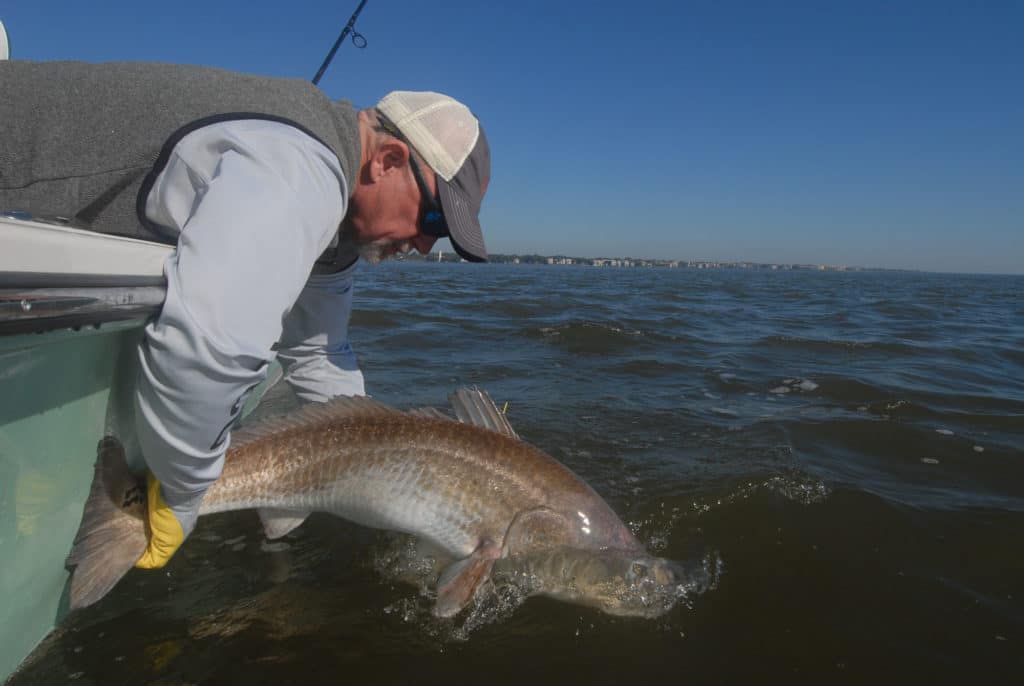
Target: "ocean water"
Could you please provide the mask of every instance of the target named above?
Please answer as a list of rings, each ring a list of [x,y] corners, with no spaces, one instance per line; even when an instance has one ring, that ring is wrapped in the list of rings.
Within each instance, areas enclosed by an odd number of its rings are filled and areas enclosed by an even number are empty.
[[[487,389],[522,436],[572,468],[603,496],[654,553],[678,560],[712,555],[723,564],[716,588],[683,601],[659,620],[623,619],[548,599],[496,596],[454,622],[433,619],[429,595],[395,575],[395,552],[403,542],[318,514],[282,542],[265,542],[254,513],[233,513],[206,518],[165,572],[132,572],[103,602],[71,617],[45,641],[10,684],[26,684],[530,683],[632,683],[650,679],[700,683],[954,683],[1024,683],[1024,278],[881,272],[755,271],[391,263],[361,270],[351,332],[372,395],[397,407],[439,405],[460,384]],[[269,413],[290,403],[283,386],[266,400]]]

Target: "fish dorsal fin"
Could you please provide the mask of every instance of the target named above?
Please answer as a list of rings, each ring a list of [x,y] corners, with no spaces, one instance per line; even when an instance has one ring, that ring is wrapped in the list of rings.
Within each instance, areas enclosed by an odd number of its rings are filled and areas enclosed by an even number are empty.
[[[478,388],[463,387],[455,391],[449,398],[456,415],[461,422],[476,425],[516,439],[520,438],[504,415],[496,406],[487,392]]]
[[[268,418],[250,426],[245,426],[232,432],[231,449],[237,449],[272,434],[291,429],[297,429],[340,419],[395,416],[402,413],[365,396],[353,396],[351,397],[339,397],[323,403],[309,403],[292,412]]]
[[[446,414],[437,408],[433,407],[423,407],[407,411],[407,414],[413,416],[431,419],[443,419],[449,421],[455,421],[454,418]]]

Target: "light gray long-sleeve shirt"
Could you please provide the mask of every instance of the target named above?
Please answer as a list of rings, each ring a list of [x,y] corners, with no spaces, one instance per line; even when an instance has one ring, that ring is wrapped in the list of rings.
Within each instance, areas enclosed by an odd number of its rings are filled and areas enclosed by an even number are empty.
[[[178,246],[165,265],[168,288],[161,315],[146,328],[139,354],[141,368],[136,395],[136,427],[145,463],[162,484],[164,499],[174,508],[196,502],[221,473],[230,430],[248,394],[265,378],[268,365],[277,355],[285,367],[286,377],[302,398],[313,400],[364,393],[363,379],[348,341],[347,328],[351,308],[354,265],[335,275],[311,275],[312,265],[332,240],[348,207],[348,184],[334,154],[317,140],[286,124],[260,120],[233,120],[197,129],[179,142],[147,199],[146,217],[179,233]]]

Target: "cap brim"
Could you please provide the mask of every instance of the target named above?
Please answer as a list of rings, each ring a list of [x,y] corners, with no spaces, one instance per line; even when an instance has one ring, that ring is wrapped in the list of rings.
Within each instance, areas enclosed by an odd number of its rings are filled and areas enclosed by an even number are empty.
[[[478,135],[474,146],[456,174],[448,181],[441,175],[437,175],[439,195],[453,246],[460,256],[469,261],[486,262],[488,257],[479,220],[479,211],[490,178],[490,150],[483,127],[478,125]]]
[[[449,237],[454,248],[461,257],[472,262],[486,262],[488,257],[478,216],[479,208],[474,206],[451,184],[438,176],[438,190],[443,211],[450,233]]]

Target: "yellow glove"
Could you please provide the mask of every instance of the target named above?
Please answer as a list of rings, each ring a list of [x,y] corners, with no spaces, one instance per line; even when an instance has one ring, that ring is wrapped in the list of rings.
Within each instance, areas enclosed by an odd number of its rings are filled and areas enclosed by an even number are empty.
[[[147,470],[148,522],[149,536],[147,548],[136,564],[137,568],[152,569],[163,567],[181,545],[185,537],[184,529],[177,516],[161,495],[159,481]]]

